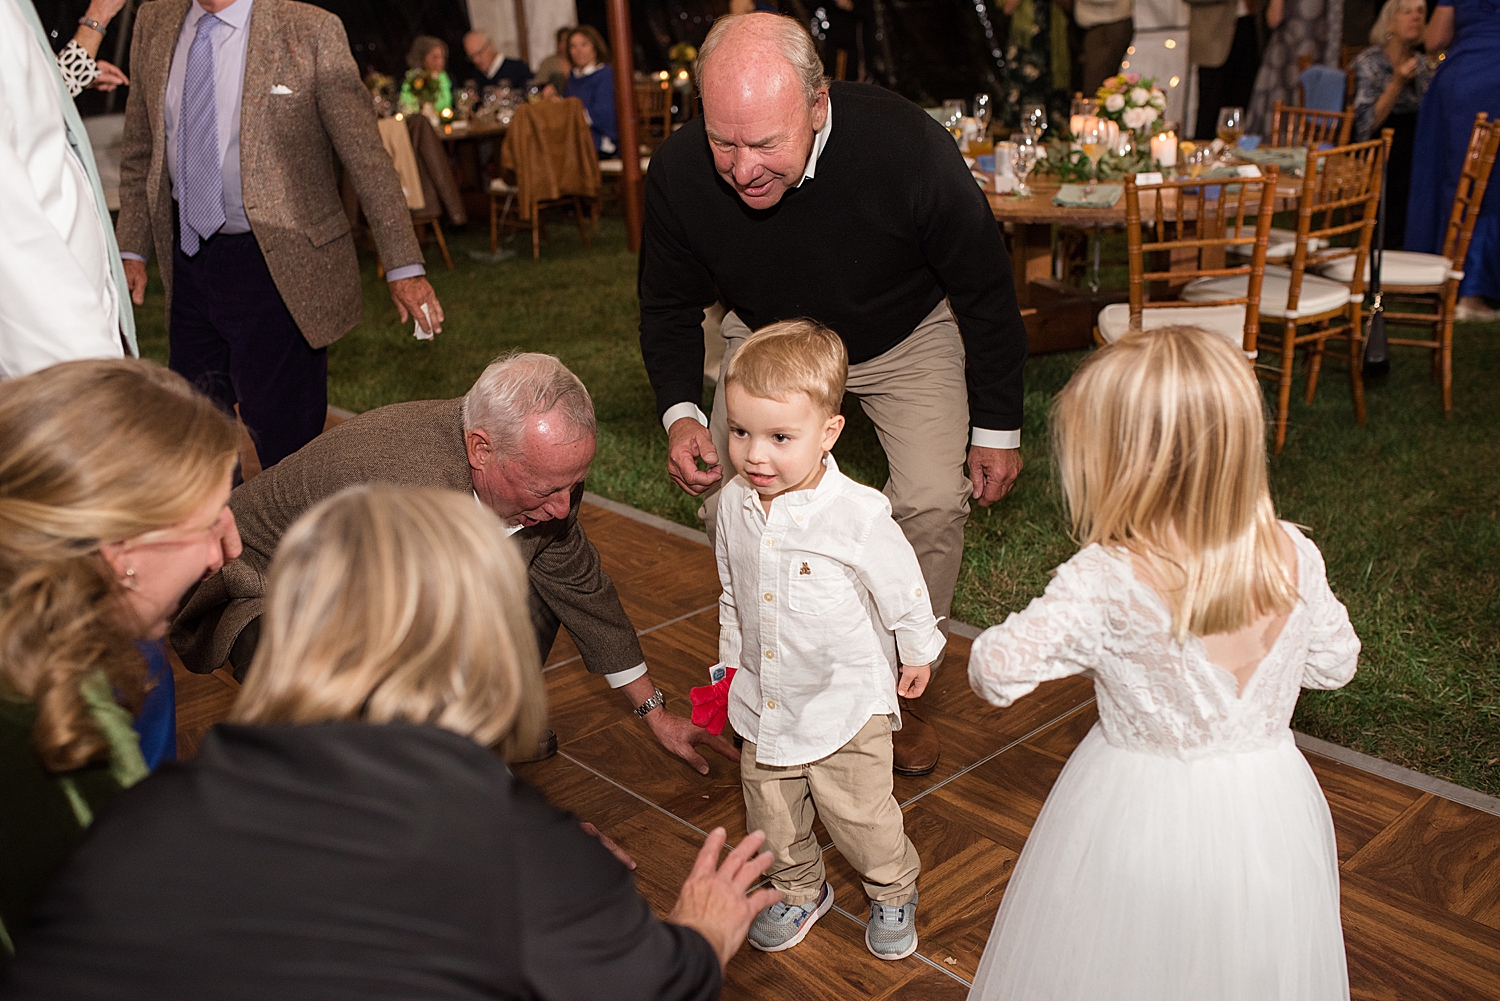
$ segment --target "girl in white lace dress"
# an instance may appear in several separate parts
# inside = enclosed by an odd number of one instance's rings
[[[1093,676],[1100,719],[1071,756],[1047,799],[1007,887],[970,995],[971,1001],[1347,1001],[1349,992],[1341,927],[1335,838],[1327,803],[1288,726],[1300,688],[1340,688],[1354,675],[1359,646],[1345,609],[1329,589],[1319,550],[1292,525],[1277,521],[1268,492],[1262,395],[1240,352],[1221,337],[1178,326],[1125,337],[1091,357],[1059,396],[1053,412],[1054,453],[1080,551],[1058,569],[1045,594],[974,642],[969,669],[972,686],[987,702],[1006,707],[1046,680],[1082,673]]]

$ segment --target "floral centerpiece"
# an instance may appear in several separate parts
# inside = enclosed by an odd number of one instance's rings
[[[1156,85],[1155,80],[1134,74],[1121,74],[1106,79],[1096,93],[1100,116],[1117,122],[1121,128],[1129,130],[1144,138],[1161,128],[1162,112],[1166,103],[1166,96]]]

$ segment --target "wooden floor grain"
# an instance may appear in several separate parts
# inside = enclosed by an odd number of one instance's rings
[[[919,954],[894,964],[873,958],[862,943],[867,906],[857,876],[823,836],[837,905],[799,947],[774,955],[743,948],[729,968],[724,999],[964,999],[1011,872],[1048,791],[1072,750],[1096,720],[1091,684],[1079,678],[1049,683],[1007,711],[990,708],[971,693],[966,680],[967,641],[954,636],[921,709],[943,736],[943,758],[932,776],[894,781],[909,833],[922,858]],[[1338,839],[1345,934],[1353,998],[1365,1001],[1500,1001],[1500,818],[1324,757],[1309,754],[1309,760],[1328,798]],[[734,841],[746,833],[737,767],[709,752],[710,774],[700,777],[661,749],[645,724],[631,718],[621,697],[587,672],[564,634],[546,659],[549,717],[561,743],[558,756],[517,770],[559,806],[595,823],[638,861],[637,886],[658,913],[668,912],[706,831],[722,824]],[[716,658],[718,585],[711,551],[699,543],[587,504],[580,515],[638,630],[655,680],[675,712],[687,713],[689,688],[706,683],[706,669]],[[228,674],[190,675],[177,666],[179,745],[185,758],[195,752],[204,729],[227,714],[238,686]]]

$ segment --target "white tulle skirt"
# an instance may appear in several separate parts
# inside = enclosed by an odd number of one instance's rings
[[[1348,1001],[1349,991],[1340,916],[1336,846],[1329,808],[1313,773],[1291,738],[1269,749],[1222,754],[1189,761],[1112,747],[1096,725],[1071,756],[1045,804],[1009,882],[969,998],[977,1001]]]

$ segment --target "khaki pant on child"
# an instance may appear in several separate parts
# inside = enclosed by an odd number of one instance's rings
[[[815,815],[821,817],[837,848],[861,877],[869,899],[893,907],[903,906],[914,897],[920,864],[916,850],[904,832],[902,812],[892,793],[892,743],[889,716],[876,714],[849,742],[827,757],[799,766],[762,766],[757,763],[755,745],[746,740],[742,752],[742,776],[748,831],[763,830],[767,838],[765,846],[776,857],[767,875],[788,904],[801,905],[817,900],[826,875],[813,827]]]

